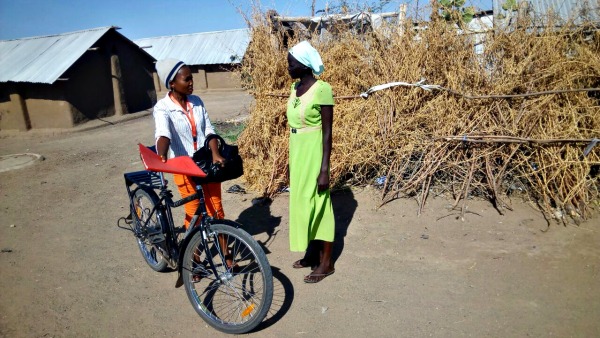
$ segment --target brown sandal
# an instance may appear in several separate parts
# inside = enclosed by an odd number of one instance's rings
[[[321,281],[327,277],[331,275],[335,272],[335,269],[325,274],[318,274],[312,273],[306,276],[305,275],[304,282],[307,283],[317,283]]]
[[[314,270],[317,264],[311,264],[304,259],[304,258],[299,260],[298,260],[293,263],[292,267],[295,269],[307,268],[309,267]]]

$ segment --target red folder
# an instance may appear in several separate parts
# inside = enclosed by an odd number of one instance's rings
[[[200,177],[205,177],[206,175],[194,162],[191,157],[185,156],[176,157],[171,159],[168,159],[166,163],[154,152],[142,144],[138,144],[141,157],[145,167],[149,171],[169,173]]]

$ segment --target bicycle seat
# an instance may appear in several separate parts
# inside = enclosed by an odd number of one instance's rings
[[[190,156],[181,156],[170,159],[165,163],[153,150],[141,144],[138,144],[140,154],[146,170],[157,172],[162,172],[176,174],[180,174],[197,177],[205,177],[206,175],[195,163]]]

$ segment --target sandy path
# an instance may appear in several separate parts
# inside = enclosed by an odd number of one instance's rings
[[[501,217],[487,202],[470,201],[468,218],[463,222],[447,209],[448,201],[430,199],[423,216],[416,217],[416,204],[411,200],[398,200],[377,211],[377,191],[366,188],[334,193],[339,255],[335,274],[315,286],[301,282],[306,270],[293,270],[290,264],[300,256],[288,251],[287,226],[287,195],[280,196],[269,206],[252,206],[253,194],[237,195],[224,193],[227,218],[242,220],[250,233],[268,245],[268,257],[275,271],[276,294],[270,320],[258,331],[249,335],[260,337],[360,336],[387,337],[495,337],[600,336],[600,223],[598,217],[577,227],[552,224],[548,232],[544,218],[525,203],[513,201],[514,210]],[[117,219],[127,213],[127,203],[122,173],[142,169],[135,144],[152,142],[153,123],[150,116],[85,132],[54,135],[31,134],[1,138],[0,155],[25,152],[40,153],[47,159],[27,168],[0,173],[0,337],[160,337],[225,336],[206,326],[189,305],[184,289],[174,289],[175,275],[156,273],[146,266],[131,235],[115,226]]]

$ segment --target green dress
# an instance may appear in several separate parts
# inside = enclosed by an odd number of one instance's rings
[[[289,228],[290,250],[298,252],[305,251],[309,242],[314,239],[333,242],[334,238],[335,226],[333,211],[329,189],[318,194],[317,181],[320,171],[323,152],[323,143],[321,123],[321,105],[334,105],[332,90],[329,84],[318,79],[300,98],[296,96],[295,84],[292,85],[290,97],[287,106],[287,117],[290,128],[289,151],[290,190],[289,221]]]

